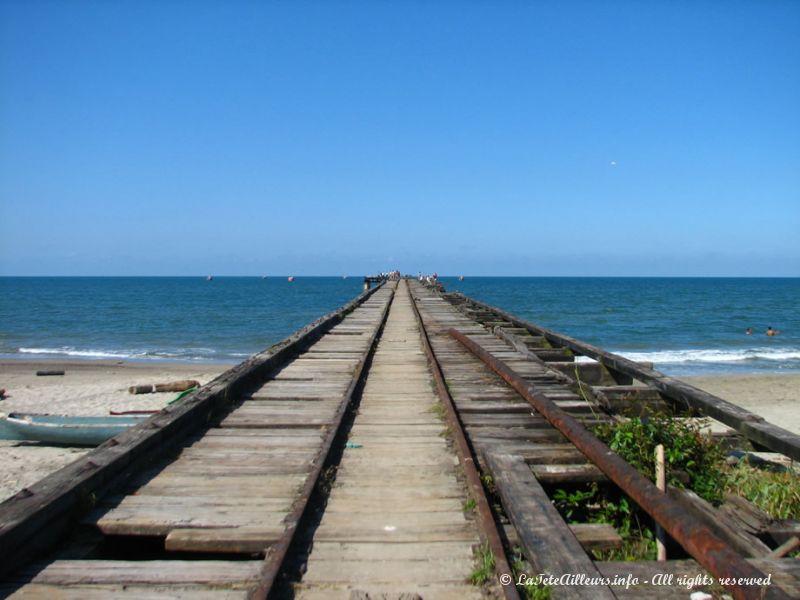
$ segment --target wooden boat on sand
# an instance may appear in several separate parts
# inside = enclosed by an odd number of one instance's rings
[[[149,415],[101,416],[77,416],[47,415],[27,413],[14,413],[4,414],[0,413],[0,439],[37,441],[50,444],[72,446],[96,446],[146,419]]]

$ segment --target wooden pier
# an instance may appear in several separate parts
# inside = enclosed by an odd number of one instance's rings
[[[593,577],[591,585],[550,586],[551,598],[687,598],[686,587],[652,584],[654,574],[770,577],[771,586],[726,586],[735,598],[799,598],[800,572],[797,559],[773,557],[775,547],[800,532],[798,523],[773,521],[745,502],[730,502],[717,509],[677,490],[655,500],[654,516],[688,551],[678,561],[595,561],[591,550],[620,546],[622,537],[608,524],[565,522],[548,496],[553,486],[588,482],[625,486],[617,468],[592,458],[578,429],[618,418],[619,411],[665,408],[680,416],[691,408],[731,426],[728,442],[800,458],[800,438],[738,407],[643,366],[517,318],[494,307],[411,280],[382,281],[345,306],[227,372],[204,387],[0,505],[0,596],[19,598],[327,598],[520,598],[515,582],[520,573]],[[617,583],[628,576],[640,578],[635,587]],[[633,495],[651,493],[644,484],[627,492]]]

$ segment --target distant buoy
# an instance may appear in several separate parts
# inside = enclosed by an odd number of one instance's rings
[[[288,282],[294,282],[295,278],[294,276],[289,276],[288,278]]]

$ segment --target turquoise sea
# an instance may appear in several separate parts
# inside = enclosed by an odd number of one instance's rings
[[[82,277],[0,277],[0,356],[7,358],[58,358],[205,361],[234,363],[278,341],[313,320],[354,298],[361,290],[361,277],[298,277],[292,284],[284,277],[216,277],[212,282],[200,277],[104,278]],[[663,372],[677,375],[739,372],[800,372],[800,279],[674,278],[512,278],[467,277],[463,282],[447,277],[441,279],[448,290],[458,290],[544,326],[584,340],[635,359],[652,361]],[[769,325],[782,333],[770,339],[764,333]],[[747,327],[754,328],[751,336],[744,335]]]

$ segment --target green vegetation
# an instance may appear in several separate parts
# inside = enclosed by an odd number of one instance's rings
[[[668,484],[674,487],[689,488],[711,504],[719,504],[726,492],[743,497],[774,518],[800,519],[800,478],[792,471],[777,472],[771,469],[757,468],[742,460],[735,468],[726,465],[724,450],[702,431],[706,421],[675,418],[663,415],[652,415],[597,426],[594,433],[613,450],[652,481],[655,477],[655,446],[664,445]],[[596,558],[602,560],[627,560],[654,559],[656,554],[652,519],[615,487],[593,483],[556,490],[552,496],[555,506],[568,522],[607,523],[613,525],[623,539],[623,547],[613,550],[593,551]]]
[[[757,468],[750,465],[745,461],[740,461],[736,466],[729,469],[725,488],[727,492],[744,497],[773,518],[782,519],[800,519],[800,477],[790,471],[778,472]]]
[[[471,498],[463,502],[463,508],[464,512],[470,512],[474,510],[476,510],[475,509],[477,505],[476,501]]]
[[[445,420],[446,414],[446,410],[442,403],[437,403],[431,406],[428,412],[434,413],[441,421]]]
[[[480,548],[477,552],[476,560],[479,564],[469,577],[469,582],[479,587],[491,579],[494,573],[495,560],[491,550],[487,545]]]
[[[705,424],[705,420],[692,420],[672,418],[660,414],[647,417],[635,417],[626,421],[600,425],[595,428],[595,434],[619,455],[652,481],[655,476],[655,447],[660,444],[664,445],[667,474],[667,483],[675,487],[686,487],[713,504],[721,503],[725,480],[723,449],[709,436],[702,433],[701,429]]]
[[[599,560],[635,560],[656,558],[656,547],[650,518],[623,493],[613,486],[601,486],[596,483],[592,483],[569,490],[557,489],[552,496],[555,506],[569,523],[607,523],[613,525],[623,539],[622,548],[607,550],[593,550],[595,558]]]
[[[668,485],[690,488],[706,500],[717,504],[721,501],[726,477],[723,451],[710,437],[701,432],[704,421],[671,418],[663,415],[654,415],[647,417],[635,417],[625,421],[599,425],[594,433],[614,451],[652,481],[655,477],[655,449],[658,444],[664,445]],[[623,545],[617,549],[592,551],[596,558],[602,560],[627,560],[656,559],[656,549],[652,519],[616,487],[593,483],[566,489],[557,489],[553,495],[554,504],[568,522],[607,523],[613,525],[623,539]]]
[[[520,575],[525,575],[530,577],[533,571],[525,560],[521,548],[518,546],[514,547],[511,565],[514,579],[518,592],[525,598],[529,600],[549,600],[551,597],[551,587],[539,584],[525,582],[521,584],[516,584],[519,581]]]

